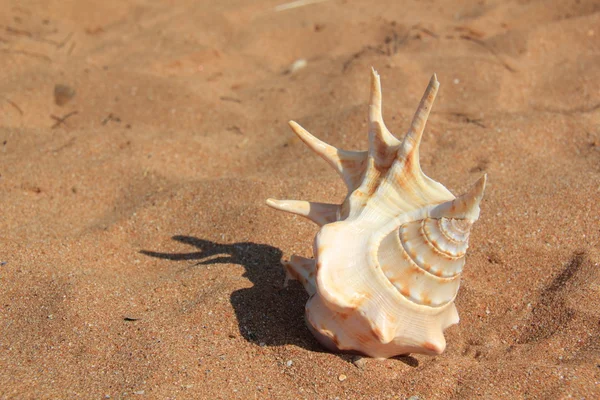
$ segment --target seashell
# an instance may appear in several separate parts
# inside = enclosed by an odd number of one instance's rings
[[[294,255],[285,263],[286,278],[300,281],[310,296],[305,308],[306,321],[309,329],[324,346],[333,351],[357,352],[371,357],[384,358],[410,353],[441,354],[447,345],[442,331],[460,321],[454,302],[459,287],[471,227],[478,217],[487,176],[482,176],[466,194],[456,198],[449,190],[423,173],[419,161],[419,143],[439,85],[434,73],[418,107],[410,128],[403,141],[398,140],[388,130],[383,122],[380,78],[376,71],[372,70],[369,116],[369,151],[348,151],[338,149],[317,139],[295,122],[288,123],[302,141],[332,166],[344,180],[349,192],[341,205],[289,200],[267,199],[268,206],[306,217],[321,226],[313,244],[314,260]]]

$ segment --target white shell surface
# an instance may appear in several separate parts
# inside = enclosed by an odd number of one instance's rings
[[[298,279],[310,295],[306,308],[306,320],[311,331],[321,343],[332,350],[357,352],[374,357],[388,357],[410,353],[440,354],[446,347],[443,331],[460,320],[453,301],[458,291],[472,224],[477,220],[485,183],[485,175],[465,195],[455,198],[444,186],[422,173],[419,162],[419,146],[424,127],[439,85],[434,74],[418,108],[409,131],[402,142],[396,138],[386,129],[381,112],[381,89],[379,75],[372,70],[369,139],[369,151],[342,151],[317,139],[293,121],[290,125],[295,133],[314,151],[327,161],[342,176],[349,192],[341,205],[270,199],[266,203],[273,208],[305,216],[321,226],[314,242],[314,259],[293,256],[285,265],[287,279]]]

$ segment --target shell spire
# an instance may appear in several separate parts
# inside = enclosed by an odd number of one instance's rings
[[[480,211],[479,206],[483,196],[487,180],[487,174],[484,174],[481,178],[480,177],[469,190],[469,191],[450,202],[440,205],[437,209],[433,210],[433,213],[440,216],[464,219],[474,222],[478,219]]]
[[[369,110],[369,149],[365,151],[340,150],[316,138],[295,122],[290,122],[290,126],[300,139],[334,168],[346,183],[348,194],[340,205],[291,200],[267,200],[268,206],[309,218],[321,227],[314,241],[314,259],[294,256],[285,264],[286,278],[301,281],[310,296],[306,308],[306,319],[309,329],[324,346],[334,351],[355,351],[374,357],[388,357],[408,353],[441,354],[446,346],[443,331],[459,321],[454,301],[459,288],[471,227],[478,218],[487,176],[482,176],[468,192],[457,198],[441,184],[426,176],[421,169],[419,159],[419,146],[439,85],[436,75],[432,76],[407,133],[402,141],[393,136],[383,121],[381,84],[379,74],[372,68]]]

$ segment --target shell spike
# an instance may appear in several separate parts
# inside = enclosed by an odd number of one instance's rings
[[[426,350],[428,354],[434,355],[438,355],[442,354],[446,347],[446,341],[442,332],[440,331],[432,330],[428,339],[422,346]]]
[[[411,127],[404,140],[400,151],[403,158],[410,158],[410,160],[418,166],[419,160],[419,147],[426,123],[432,107],[439,88],[439,83],[436,74],[434,73],[431,78],[411,123]]]
[[[487,174],[484,174],[469,190],[469,191],[453,200],[442,204],[432,210],[432,216],[465,219],[473,222],[478,219],[480,211],[479,205],[483,197],[485,187],[487,180]]]
[[[341,150],[322,141],[316,138],[300,125],[294,121],[289,121],[289,125],[296,135],[317,154],[326,161],[329,165],[333,167],[342,178],[350,191],[354,190],[359,184],[362,178],[368,153],[364,151],[361,152]]]
[[[452,303],[449,313],[447,315],[443,325],[442,326],[443,331],[451,326],[458,324],[460,320],[458,313],[458,312],[454,303]]]
[[[312,150],[325,160],[332,166],[338,170],[339,159],[336,155],[338,149],[318,139],[297,123],[294,121],[289,121],[288,124],[297,136]]]
[[[339,209],[339,205],[295,200],[278,200],[270,198],[266,200],[267,205],[275,209],[299,215],[307,218],[314,222],[320,226],[336,221]]]
[[[376,160],[377,164],[388,158],[389,153],[394,153],[401,142],[391,134],[385,125],[382,114],[382,95],[380,77],[376,70],[372,68],[370,101],[369,112],[369,134],[370,148],[372,155]]]

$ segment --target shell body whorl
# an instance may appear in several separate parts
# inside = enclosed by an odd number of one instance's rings
[[[341,175],[349,192],[341,205],[289,200],[266,200],[270,207],[308,217],[321,227],[314,241],[314,259],[293,256],[284,264],[287,278],[300,280],[310,296],[306,306],[306,320],[310,330],[323,345],[332,350],[358,352],[372,357],[385,358],[408,353],[441,354],[445,348],[444,330],[459,321],[454,299],[459,288],[471,226],[479,218],[479,204],[482,198],[486,180],[485,175],[465,194],[457,198],[441,184],[429,178],[422,172],[419,161],[419,146],[426,121],[439,86],[435,74],[431,79],[404,140],[398,140],[384,126],[381,109],[381,88],[379,75],[372,69],[368,151],[349,151],[341,150],[320,141],[294,122],[290,122],[291,128],[309,147],[323,158]]]

